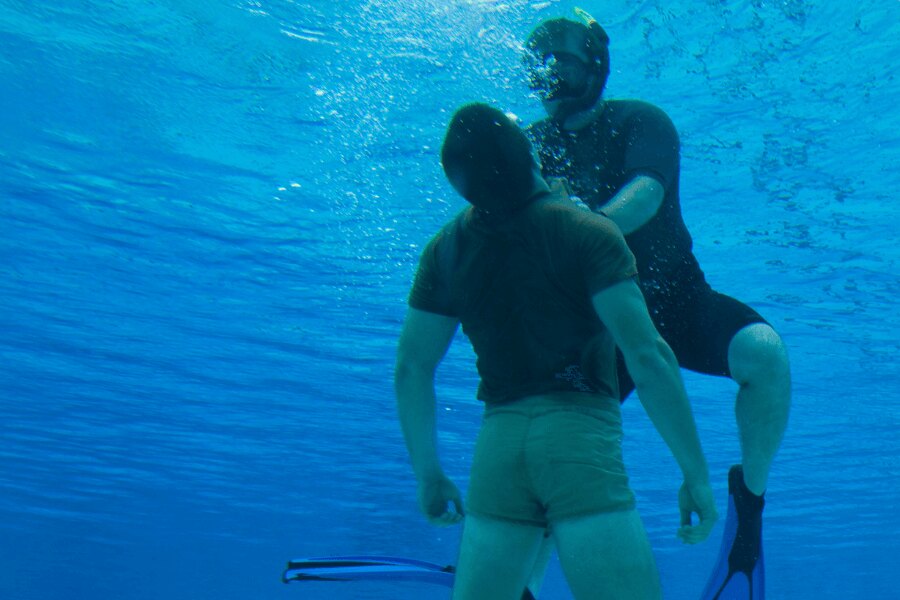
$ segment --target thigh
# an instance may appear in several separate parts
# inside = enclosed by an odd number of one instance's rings
[[[698,296],[695,301],[685,308],[685,313],[679,316],[685,326],[676,333],[670,334],[662,329],[660,331],[675,353],[680,366],[696,372],[719,376],[731,377],[728,358],[730,342],[739,331],[754,323],[766,323],[765,319],[751,307],[729,296],[711,290]]]
[[[471,514],[466,516],[453,592],[453,600],[520,600],[541,547],[545,529]]]
[[[552,523],[553,533],[562,567],[572,593],[577,600],[658,600],[661,596],[659,578],[648,537],[636,510],[602,513]]]
[[[529,577],[528,590],[534,598],[539,598],[547,568],[551,559],[554,548],[553,540],[550,531],[547,529],[544,533],[542,543]]]

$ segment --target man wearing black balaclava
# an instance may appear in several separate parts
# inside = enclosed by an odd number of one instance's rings
[[[620,349],[649,416],[680,466],[684,480],[678,499],[682,515],[697,514],[699,523],[682,525],[677,534],[688,544],[705,540],[717,518],[705,460],[674,355],[653,327],[635,278],[635,262],[618,228],[608,219],[579,208],[544,182],[526,136],[503,112],[480,103],[457,110],[448,128],[440,157],[450,184],[471,204],[434,236],[424,249],[409,297],[409,308],[399,341],[395,379],[399,418],[418,485],[419,506],[433,524],[450,525],[465,520],[453,596],[454,600],[519,600],[546,533],[550,531],[572,593],[577,599],[656,600],[662,596],[654,559],[628,483],[621,452],[622,426],[616,383],[616,346]],[[484,416],[474,453],[465,509],[457,488],[444,474],[438,455],[435,410],[435,374],[460,324],[475,351],[479,383],[477,396],[484,404]]]

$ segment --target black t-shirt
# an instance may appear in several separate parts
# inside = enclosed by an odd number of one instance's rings
[[[536,201],[498,226],[487,223],[475,209],[466,209],[431,240],[423,252],[408,303],[414,308],[459,319],[475,350],[480,380],[478,398],[487,402],[503,402],[531,395],[559,391],[598,393],[617,398],[614,341],[594,311],[591,299],[597,292],[636,275],[635,261],[618,227],[609,219],[586,211],[569,202],[548,197]]]
[[[577,195],[592,209],[601,208],[627,183],[639,175],[648,175],[658,180],[665,188],[664,199],[656,215],[646,224],[625,237],[629,247],[636,257],[641,287],[652,313],[659,306],[690,302],[694,291],[704,291],[709,289],[699,265],[692,252],[692,239],[682,219],[679,196],[680,145],[678,135],[671,121],[662,110],[645,102],[633,100],[608,100],[600,116],[590,126],[575,132],[563,131],[551,120],[542,120],[529,128],[528,133],[539,152],[545,177],[564,177]]]

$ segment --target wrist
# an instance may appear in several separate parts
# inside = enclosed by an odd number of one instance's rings
[[[710,479],[708,468],[704,461],[702,464],[698,464],[692,465],[687,468],[682,468],[683,479],[686,483],[694,485],[709,485]]]
[[[445,476],[440,464],[435,461],[428,464],[414,467],[414,472],[417,480],[420,484],[427,485],[444,479]]]

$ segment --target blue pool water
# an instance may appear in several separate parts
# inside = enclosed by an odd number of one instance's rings
[[[523,82],[517,48],[541,18],[572,13],[572,1],[414,0],[0,1],[0,598],[14,600],[446,598],[446,590],[411,585],[281,584],[279,571],[288,558],[345,553],[401,555],[453,563],[460,531],[432,529],[416,511],[413,482],[394,415],[391,381],[393,352],[417,255],[426,239],[463,205],[442,178],[436,152],[449,115],[462,102],[487,99],[533,122],[542,112]],[[895,0],[583,1],[613,38],[609,96],[645,98],[668,110],[683,137],[683,207],[701,261],[713,285],[754,305],[776,325],[790,347],[796,386],[791,425],[770,480],[765,532],[769,599],[897,598],[900,485],[900,351],[898,208],[900,165],[900,4]],[[677,471],[637,402],[625,403],[626,457],[668,598],[696,598],[715,559],[721,526],[703,546],[684,547],[675,540]],[[439,374],[441,446],[447,471],[463,488],[479,418],[471,353],[460,338]],[[727,468],[739,457],[732,414],[733,383],[685,374],[723,511]],[[567,598],[558,565],[552,565],[544,597]]]

